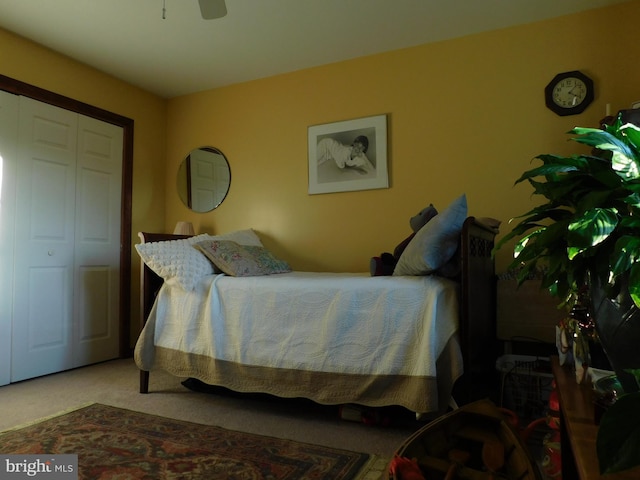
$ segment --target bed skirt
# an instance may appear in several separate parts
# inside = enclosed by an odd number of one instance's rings
[[[449,341],[437,362],[438,378],[432,377],[397,375],[366,375],[334,373],[266,367],[240,364],[191,353],[157,347],[142,358],[141,352],[136,352],[136,362],[141,369],[149,371],[160,369],[179,377],[192,377],[211,385],[221,386],[237,392],[250,393],[265,393],[285,398],[306,398],[325,405],[354,404],[373,407],[399,405],[417,413],[444,412],[451,401],[451,392],[455,381],[462,373],[462,361],[456,335]]]

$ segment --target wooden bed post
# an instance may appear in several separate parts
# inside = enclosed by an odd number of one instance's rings
[[[496,285],[495,264],[492,253],[496,231],[489,226],[481,224],[472,216],[465,221],[461,238],[461,262],[462,266],[461,283],[460,339],[464,365],[464,373],[457,383],[454,392],[454,397],[461,404],[490,396],[492,382],[496,375],[495,363],[498,356],[496,321]]]

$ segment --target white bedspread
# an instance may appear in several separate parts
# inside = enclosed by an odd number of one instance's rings
[[[294,272],[283,274],[241,278],[219,275],[205,276],[191,293],[175,287],[163,286],[136,346],[136,361],[142,370],[154,369],[154,351],[156,347],[193,354],[236,364],[281,369],[369,376],[436,377],[436,361],[446,347],[456,342],[450,342],[458,327],[458,286],[455,282],[434,276],[408,277],[371,277],[367,274],[348,274]],[[457,350],[452,370],[446,374],[454,379],[461,374],[461,362]]]

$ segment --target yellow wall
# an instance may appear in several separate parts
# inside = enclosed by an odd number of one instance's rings
[[[540,153],[567,153],[576,147],[565,134],[574,125],[595,126],[604,115],[607,102],[615,110],[628,107],[633,100],[640,100],[640,63],[640,45],[636,33],[640,2],[633,2],[556,19],[348,61],[176,98],[168,101],[166,229],[171,230],[177,220],[193,220],[197,232],[223,232],[239,228],[254,227],[274,251],[290,261],[297,270],[367,271],[369,257],[394,248],[410,231],[408,219],[431,201],[442,210],[458,195],[466,191],[471,215],[496,217],[504,221],[529,209],[533,205],[528,186],[513,187],[514,180],[529,166],[531,158]],[[378,114],[388,114],[390,189],[316,195],[307,195],[307,126]],[[179,202],[175,187],[175,171],[188,150],[205,144],[219,147],[229,159],[233,180],[228,197],[218,209],[206,214],[192,214]],[[580,69],[595,81],[596,99],[582,115],[560,118],[545,107],[543,90],[556,73]],[[498,258],[499,271],[506,263],[510,251],[504,250]]]
[[[156,96],[60,55],[34,43],[0,29],[0,74],[101,108],[134,120],[134,142],[132,220],[132,244],[138,243],[137,231],[162,231],[164,226],[165,168],[166,101]],[[139,256],[132,250],[132,338],[136,338],[139,327]]]
[[[640,100],[637,28],[639,1],[535,24],[372,56],[195,94],[167,101],[0,29],[0,73],[135,120],[132,244],[137,243],[136,231],[171,231],[177,220],[192,220],[199,231],[221,232],[253,226],[263,237],[266,245],[291,262],[295,269],[350,271],[367,271],[369,257],[392,249],[411,232],[407,220],[430,201],[442,209],[461,192],[467,192],[471,215],[492,216],[506,220],[532,206],[528,188],[511,186],[536,153],[568,152],[572,146],[563,133],[576,124],[596,125],[609,102],[614,109],[627,107],[631,101]],[[317,195],[307,195],[307,126],[379,114],[388,114],[390,189]],[[231,163],[232,185],[228,197],[218,209],[208,214],[191,214],[179,202],[174,184],[179,163],[189,150],[203,144],[221,148]],[[557,72],[580,69],[595,79],[596,99],[586,112],[576,117],[558,117],[544,107],[543,88]],[[138,314],[138,255],[132,250],[132,324],[135,331]],[[498,261],[500,267],[508,253],[504,251]]]

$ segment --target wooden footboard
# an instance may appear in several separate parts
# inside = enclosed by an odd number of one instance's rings
[[[494,243],[495,231],[489,227],[480,223],[473,217],[468,217],[464,223],[459,251],[461,268],[460,340],[463,356],[465,375],[467,379],[479,374],[485,375],[495,371],[495,362],[497,357],[496,322],[496,283],[494,262],[491,253]],[[142,262],[141,267],[141,302],[142,326],[144,326],[163,280]],[[463,379],[457,387],[458,393],[455,399],[460,403],[464,403],[473,398],[473,385]],[[139,232],[141,243],[185,238],[189,236]],[[148,393],[149,383],[149,372],[140,371],[140,393]]]

